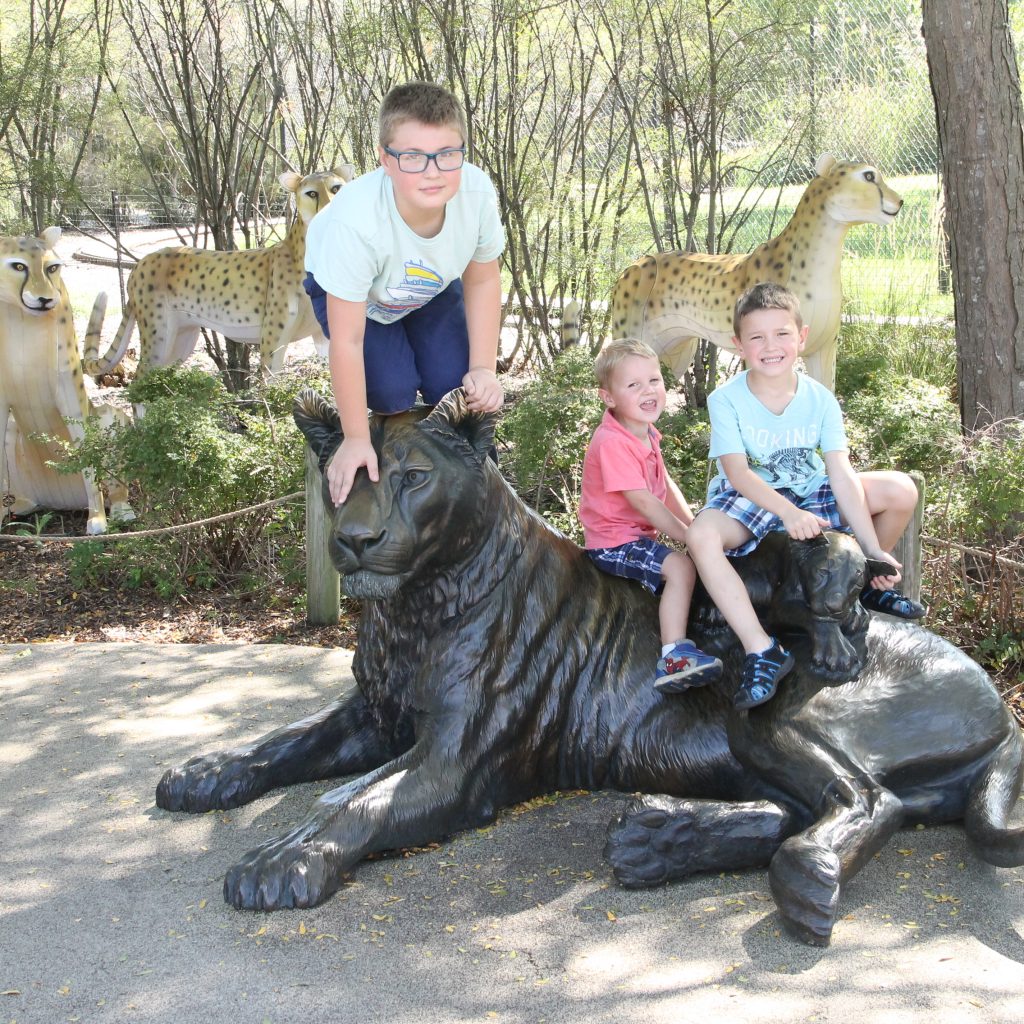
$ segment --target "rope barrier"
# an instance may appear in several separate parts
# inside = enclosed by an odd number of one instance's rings
[[[54,534],[46,535],[24,534],[0,534],[0,542],[23,543],[55,542],[70,543],[119,541],[171,534],[232,519],[261,509],[274,507],[306,497],[304,491],[297,491],[287,495],[238,510],[175,526],[130,532],[100,534],[96,535],[74,535]],[[969,547],[950,540],[921,535],[921,540],[923,544],[950,548],[1023,571],[1024,563],[980,549]]]
[[[261,509],[274,507],[299,499],[305,499],[305,491],[297,491],[282,497],[269,500],[249,507],[191,522],[163,528],[156,528],[132,532],[112,533],[92,535],[72,535],[58,534],[46,535],[24,534],[0,534],[0,542],[27,543],[51,542],[72,543],[117,541],[172,534],[201,526],[205,526],[235,518]]]

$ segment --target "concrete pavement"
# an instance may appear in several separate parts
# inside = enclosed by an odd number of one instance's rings
[[[972,856],[958,827],[902,831],[848,887],[831,948],[805,948],[781,933],[763,871],[700,877],[658,890],[628,893],[617,886],[601,856],[606,824],[625,798],[617,794],[561,794],[504,813],[496,824],[417,852],[362,864],[339,894],[319,908],[266,915],[236,912],[221,900],[222,875],[245,851],[293,825],[327,783],[277,791],[240,810],[194,816],[159,811],[152,798],[162,770],[192,755],[255,736],[315,709],[350,679],[350,652],[281,646],[114,644],[0,645],[0,1023],[37,1024],[70,1021],[158,1024],[282,1024],[312,1021],[405,1024],[613,1022],[660,1024],[779,1021],[1008,1024],[1024,1021],[1024,869],[994,869]]]

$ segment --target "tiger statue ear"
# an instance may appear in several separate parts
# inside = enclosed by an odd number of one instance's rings
[[[339,414],[333,404],[310,387],[302,390],[295,400],[293,406],[293,418],[317,458],[321,473],[324,471],[328,462],[343,440]]]
[[[469,444],[478,460],[482,462],[493,451],[497,413],[482,413],[469,410],[464,389],[460,387],[447,393],[420,424],[421,428],[446,438],[459,439]]]

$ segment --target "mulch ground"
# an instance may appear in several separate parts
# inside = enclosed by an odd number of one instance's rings
[[[289,643],[313,646],[354,647],[358,604],[343,600],[341,623],[336,626],[310,626],[305,620],[300,592],[275,591],[272,602],[256,594],[233,596],[216,591],[196,591],[176,599],[165,599],[151,589],[126,590],[110,586],[77,584],[71,575],[66,544],[9,544],[0,544],[0,643],[60,641],[138,641],[180,643]],[[70,533],[79,532],[73,523],[64,522]]]

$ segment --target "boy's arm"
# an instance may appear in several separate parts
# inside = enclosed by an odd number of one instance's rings
[[[895,558],[881,549],[870,513],[861,481],[850,465],[848,454],[844,449],[824,453],[824,459],[830,485],[835,496],[836,503],[845,522],[851,527],[858,542],[866,557],[887,562],[893,565],[895,571],[889,576],[875,578],[882,580],[886,586],[894,586],[901,578],[900,565]]]
[[[693,511],[676,483],[671,477],[666,477],[667,489],[667,495],[665,503],[666,509],[688,527],[694,519]]]
[[[686,543],[687,525],[682,518],[675,514],[660,500],[647,489],[636,489],[621,492],[632,508],[658,531],[681,543]]]
[[[327,294],[327,314],[330,333],[329,360],[333,392],[341,422],[343,441],[326,468],[332,502],[340,505],[347,497],[359,468],[365,466],[370,479],[375,482],[379,479],[377,457],[370,439],[363,354],[366,313],[366,303],[343,300]]]
[[[819,518],[812,513],[799,508],[775,490],[765,481],[751,470],[745,454],[728,454],[720,456],[721,465],[732,487],[750,501],[780,518],[789,536],[799,540],[808,540],[820,534],[823,527],[828,527],[828,522]]]
[[[482,263],[471,260],[462,275],[463,292],[469,341],[469,370],[462,380],[470,410],[482,412],[496,412],[502,407],[504,399],[503,390],[495,375],[500,331],[501,303],[501,285],[498,259]]]

